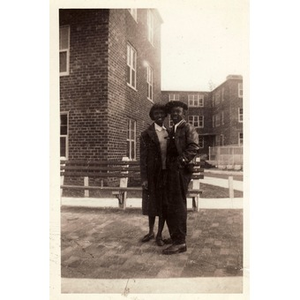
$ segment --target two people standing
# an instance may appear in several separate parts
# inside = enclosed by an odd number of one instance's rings
[[[168,255],[187,251],[186,241],[187,227],[187,202],[186,195],[188,190],[188,186],[192,175],[193,161],[199,149],[198,142],[198,135],[194,127],[185,121],[184,117],[188,107],[186,104],[180,101],[170,101],[165,106],[154,104],[150,111],[150,116],[154,123],[145,131],[141,135],[141,150],[140,154],[141,158],[141,170],[142,186],[144,187],[143,200],[143,214],[148,214],[144,210],[144,206],[149,208],[155,205],[156,209],[154,216],[149,214],[149,233],[142,240],[144,243],[154,237],[153,229],[155,216],[159,216],[159,223],[156,241],[160,246],[171,241],[172,245],[163,250],[163,254]],[[174,125],[171,131],[164,130],[163,121],[169,112]],[[162,240],[162,232],[166,220],[171,239]]]

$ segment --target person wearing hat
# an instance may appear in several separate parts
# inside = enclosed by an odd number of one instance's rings
[[[159,217],[158,231],[156,237],[156,242],[158,246],[162,246],[169,240],[163,240],[162,233],[165,224],[166,204],[165,186],[166,184],[166,161],[167,141],[168,133],[163,123],[167,115],[164,104],[154,104],[150,110],[149,114],[150,118],[154,121],[146,130],[141,133],[140,140],[140,164],[141,178],[143,190],[142,201],[142,211],[143,215],[148,215],[149,227],[149,232],[142,238],[142,242],[147,242],[154,238],[154,225],[156,216]]]
[[[195,158],[199,149],[198,142],[198,135],[194,127],[183,119],[188,108],[186,104],[180,101],[171,101],[166,104],[166,108],[174,125],[169,135],[167,149],[167,190],[166,188],[168,205],[166,222],[168,226],[172,241],[172,245],[163,250],[163,254],[169,255],[187,251],[186,241],[187,229],[187,202],[186,195],[188,190],[188,186],[192,176],[193,159]]]

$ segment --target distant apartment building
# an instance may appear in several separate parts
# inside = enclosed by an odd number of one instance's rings
[[[120,159],[125,156],[131,159],[138,159],[138,153],[139,145],[138,136],[151,122],[148,113],[153,104],[161,101],[161,29],[162,19],[156,9],[59,9],[59,16],[60,98],[60,158],[72,160],[76,159],[85,160]]]
[[[212,146],[219,146],[232,145],[243,146],[243,80],[242,76],[234,75],[229,75],[224,83],[220,85],[211,92],[212,117],[212,131],[215,135],[214,141]]]
[[[180,91],[176,90],[170,91],[166,90],[162,91],[162,99],[164,103],[173,100],[178,100],[184,102],[188,105],[186,120],[194,126],[199,134],[199,138],[200,154],[208,154],[209,150],[209,147],[216,146],[236,145],[241,146],[243,145],[243,78],[239,75],[228,75],[225,82],[220,85],[210,92],[198,91]]]

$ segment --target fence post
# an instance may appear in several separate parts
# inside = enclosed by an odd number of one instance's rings
[[[84,186],[87,187],[89,186],[89,177],[85,176],[84,179]],[[84,197],[89,197],[89,190],[87,189],[88,190],[84,190]]]
[[[232,199],[234,198],[234,194],[233,183],[233,176],[229,176],[228,178],[229,194],[229,198]]]

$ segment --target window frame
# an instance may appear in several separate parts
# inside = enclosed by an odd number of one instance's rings
[[[189,115],[188,118],[188,122],[194,126],[196,128],[204,128],[204,116],[202,115]],[[197,124],[199,125],[195,125],[195,123]]]
[[[137,74],[137,52],[136,50],[131,44],[127,43],[127,60],[126,65],[127,63],[127,68],[129,68],[129,79],[128,77],[128,72],[127,75],[127,79],[126,77],[127,85],[130,87],[135,90],[137,90],[136,85],[137,87],[137,80],[136,82]],[[132,72],[134,72],[134,86],[133,83],[133,79]],[[134,54],[136,55],[133,55]],[[129,83],[128,81],[129,80]]]
[[[219,127],[221,123],[220,120],[221,122],[220,118],[220,114],[216,114],[215,117],[215,127]]]
[[[151,101],[152,102],[154,102],[154,97],[153,93],[154,89],[154,74],[153,69],[152,67],[148,65],[147,68],[147,99]]]
[[[70,26],[68,25],[64,25],[59,27],[59,75],[62,76],[68,76],[70,71]],[[64,52],[66,52],[66,71],[61,72],[60,69],[60,54]],[[67,39],[68,47],[66,48],[60,48],[62,47],[61,42],[62,36],[62,32],[60,31],[64,28],[67,28]]]
[[[148,40],[153,47],[154,45],[154,17],[153,13],[151,9],[148,9],[147,12],[147,36]]]
[[[244,108],[240,107],[238,109],[238,121],[239,123],[243,123],[243,109]],[[242,110],[242,114],[241,112]]]
[[[136,160],[137,158],[137,121],[133,119],[129,118],[127,118],[127,133],[126,142],[127,144],[126,149],[128,156],[129,159],[132,160]],[[131,131],[132,125],[132,124],[134,125],[133,134],[134,135],[133,137],[131,136],[132,130]],[[132,157],[132,146],[133,148],[133,156],[135,157]]]
[[[221,92],[221,102],[223,102],[224,101],[225,89],[226,88],[222,87]]]
[[[243,83],[241,82],[239,83],[238,84],[238,98],[243,98]]]
[[[243,146],[243,132],[238,132],[238,144],[239,146]],[[242,138],[241,136],[242,134]]]
[[[172,101],[179,101],[179,94],[177,93],[172,93],[174,94],[169,94],[169,102]],[[173,96],[175,97],[170,97]]]
[[[189,94],[188,97],[188,106],[191,107],[204,107],[204,95],[194,94]],[[195,98],[196,96],[196,100]]]
[[[65,145],[66,145],[65,150],[66,154],[65,156],[61,156],[61,142],[60,145],[60,159],[63,160],[67,160],[69,156],[69,111],[63,111],[61,112],[60,113],[60,139],[63,138],[67,139],[66,140]],[[62,115],[66,115],[67,117],[67,134],[61,134],[61,117]]]

